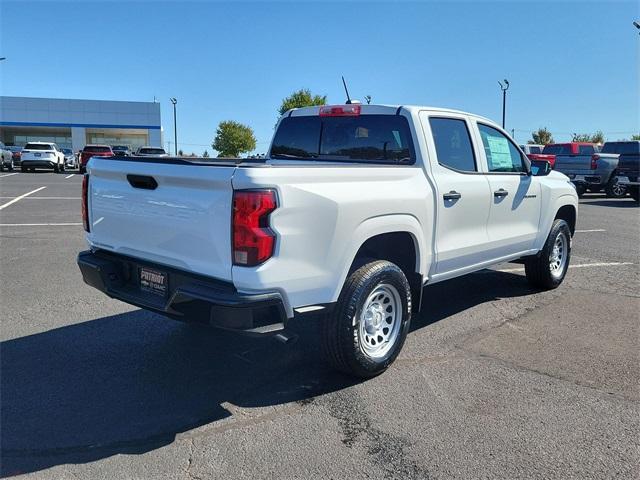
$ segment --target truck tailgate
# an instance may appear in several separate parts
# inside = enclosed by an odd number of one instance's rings
[[[89,162],[89,215],[90,231],[88,241],[92,246],[224,280],[231,281],[231,226],[232,192],[231,179],[236,168],[234,163],[191,164],[153,163],[138,159],[131,161],[101,159]]]
[[[591,169],[591,155],[575,155],[557,154],[555,162],[555,170],[565,173],[580,173],[585,172],[589,173]]]

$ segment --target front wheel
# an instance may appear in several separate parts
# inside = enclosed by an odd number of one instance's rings
[[[367,263],[351,273],[344,284],[334,311],[330,317],[324,319],[322,336],[327,359],[333,367],[345,373],[362,378],[370,378],[383,372],[391,365],[398,355],[403,345],[410,326],[411,314],[411,293],[409,284],[402,270],[391,262],[378,260]]]
[[[557,288],[563,281],[569,266],[571,250],[571,233],[568,225],[566,221],[561,219],[556,219],[553,223],[550,233],[543,248],[538,255],[525,259],[525,271],[526,277],[530,284],[536,288],[551,289]]]

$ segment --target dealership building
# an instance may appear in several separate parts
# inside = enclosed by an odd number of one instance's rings
[[[155,102],[140,102],[64,99],[0,96],[0,140],[6,144],[23,146],[28,142],[34,141],[55,142],[61,148],[71,148],[74,152],[80,150],[87,144],[128,145],[133,149],[143,145],[162,147],[162,134],[160,104]]]

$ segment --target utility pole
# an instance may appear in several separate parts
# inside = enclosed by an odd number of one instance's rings
[[[177,124],[176,109],[177,99],[172,97],[170,100],[173,105],[174,123],[174,141],[175,145],[174,146],[175,151],[174,149],[175,156],[177,156]]]
[[[509,88],[509,81],[506,79],[504,79],[504,85],[502,82],[498,81],[499,84],[503,94],[502,111],[502,126],[503,130],[505,128],[506,106],[506,93]]]

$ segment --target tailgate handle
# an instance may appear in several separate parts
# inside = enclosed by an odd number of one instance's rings
[[[156,181],[153,177],[149,176],[128,174],[127,179],[133,188],[137,188],[151,190],[155,190],[158,185]]]

